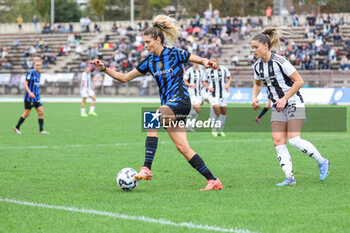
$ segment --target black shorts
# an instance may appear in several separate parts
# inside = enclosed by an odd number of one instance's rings
[[[190,97],[188,96],[175,96],[168,100],[165,105],[169,106],[169,107],[175,114],[175,115],[179,121],[181,120],[185,120],[190,112],[191,108],[191,104]]]
[[[41,106],[42,106],[42,105],[41,101],[35,102],[30,102],[25,100],[24,103],[25,109],[29,110],[33,107],[37,108]]]

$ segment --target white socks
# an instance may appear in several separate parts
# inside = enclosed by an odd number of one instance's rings
[[[90,106],[90,110],[88,111],[93,112],[94,112],[95,106]]]
[[[216,115],[212,106],[210,109],[210,119],[213,119],[214,123],[213,125],[212,132],[216,132],[216,130],[217,130],[215,126],[215,122],[218,120],[219,116],[220,115]]]
[[[277,158],[283,171],[287,177],[294,179],[294,176],[292,166],[292,162],[291,157],[286,145],[280,145],[275,147],[277,154]]]
[[[290,139],[289,138],[289,143],[293,146],[309,156],[310,157],[314,158],[317,163],[321,163],[325,161],[325,160],[321,155],[317,149],[309,142],[305,140],[300,138],[300,136],[298,136]]]
[[[85,108],[81,108],[81,112],[82,114],[85,113]]]
[[[226,119],[226,113],[225,115],[221,114],[219,116],[219,120],[221,123],[221,125],[219,129],[219,132],[222,132],[225,125]]]

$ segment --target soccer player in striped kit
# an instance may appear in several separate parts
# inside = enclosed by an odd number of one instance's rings
[[[17,124],[13,129],[14,133],[21,134],[20,127],[26,118],[29,117],[32,107],[35,107],[38,113],[39,131],[42,134],[50,134],[43,129],[44,122],[43,115],[43,108],[42,103],[40,97],[40,72],[42,65],[40,58],[36,57],[34,59],[34,66],[32,70],[26,75],[26,79],[24,83],[25,91],[24,100],[24,104],[25,108],[24,112],[21,116]]]
[[[208,68],[205,72],[203,79],[203,85],[208,89],[209,93],[209,102],[211,106],[211,112],[210,118],[214,119],[215,122],[220,121],[222,126],[218,129],[214,126],[212,130],[212,135],[216,137],[217,136],[225,136],[223,130],[226,120],[227,105],[227,101],[231,79],[231,74],[225,66],[220,65],[216,68]],[[216,58],[212,58],[213,61],[217,62]]]
[[[94,92],[91,86],[91,73],[90,66],[88,66],[85,68],[85,72],[82,73],[80,89],[81,97],[82,97],[81,112],[81,117],[86,117],[88,116],[85,111],[85,106],[87,97],[89,97],[93,100],[92,101],[90,106],[89,115],[93,116],[97,116],[97,115],[94,110],[95,110],[95,105],[96,97]]]
[[[177,122],[185,119],[189,113],[191,108],[190,96],[183,80],[183,63],[190,62],[200,64],[208,68],[217,66],[216,62],[191,54],[186,51],[175,48],[171,48],[164,45],[166,40],[170,44],[174,44],[181,30],[176,24],[175,20],[167,16],[159,15],[153,19],[152,25],[143,32],[143,38],[146,48],[150,54],[134,69],[126,74],[116,72],[108,68],[99,60],[95,60],[91,62],[100,70],[111,76],[113,78],[122,82],[127,82],[140,76],[150,72],[155,79],[159,88],[159,93],[161,101],[161,105],[158,109],[160,115],[161,123]],[[186,128],[179,125],[175,126],[163,125],[168,127],[166,128],[169,135],[179,152],[184,156],[191,166],[207,179],[207,184],[205,188],[200,190],[217,190],[222,189],[222,183],[212,173],[206,165],[201,157],[194,151],[190,147],[187,139]],[[135,177],[136,179],[151,180],[152,176],[151,168],[158,144],[158,134],[157,129],[148,129],[145,147],[145,162],[139,173]]]
[[[184,79],[185,84],[188,88],[188,91],[190,95],[191,103],[192,107],[189,116],[191,120],[195,120],[197,117],[200,111],[200,109],[202,102],[201,89],[202,91],[202,78],[204,75],[204,70],[200,69],[198,64],[194,63],[192,67],[191,67],[185,72]],[[187,131],[194,131],[194,129],[189,127]]]
[[[253,67],[255,82],[253,89],[252,106],[254,110],[261,109],[257,97],[260,92],[263,83],[267,88],[273,105],[271,111],[271,120],[272,136],[277,154],[277,157],[281,167],[287,178],[282,182],[277,184],[277,186],[287,186],[296,184],[292,167],[292,160],[286,145],[287,139],[291,145],[315,160],[318,164],[320,171],[320,180],[323,181],[328,177],[329,160],[323,157],[313,144],[306,140],[300,137],[303,122],[306,121],[304,101],[299,91],[304,83],[303,79],[290,62],[283,57],[271,52],[273,48],[279,50],[280,44],[280,36],[277,28],[267,28],[260,34],[255,35],[251,42],[251,46],[257,60]]]

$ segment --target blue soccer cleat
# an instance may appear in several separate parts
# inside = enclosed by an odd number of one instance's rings
[[[278,186],[292,186],[296,184],[296,180],[289,177],[288,177],[282,182],[275,185]]]
[[[324,159],[326,160],[324,162],[319,164],[320,172],[320,180],[323,181],[328,177],[329,173],[329,165],[330,163],[328,159]]]

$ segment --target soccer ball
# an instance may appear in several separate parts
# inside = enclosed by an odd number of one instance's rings
[[[134,178],[134,176],[138,173],[132,168],[124,168],[118,172],[116,179],[116,181],[118,185],[122,190],[126,191],[130,191],[136,188],[139,182],[139,181]]]

